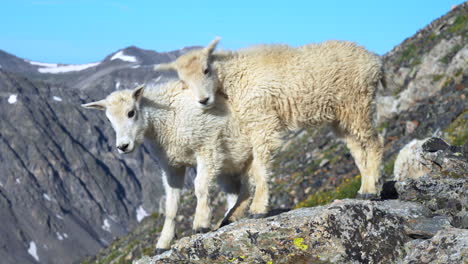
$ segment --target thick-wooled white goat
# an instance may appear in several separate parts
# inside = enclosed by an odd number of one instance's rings
[[[242,132],[248,136],[253,148],[253,166],[256,189],[250,211],[255,215],[264,215],[267,211],[269,197],[267,180],[271,173],[271,166],[274,154],[280,143],[281,133],[288,129],[296,129],[326,123],[330,124],[338,136],[344,138],[362,175],[362,183],[359,191],[361,198],[369,198],[378,195],[377,183],[380,177],[380,167],[382,155],[382,143],[372,121],[374,109],[373,104],[376,88],[382,76],[382,63],[378,56],[351,42],[329,41],[318,44],[310,44],[295,48],[285,45],[264,45],[252,47],[236,52],[213,52],[220,38],[216,38],[205,48],[186,53],[173,62],[155,66],[155,70],[176,70],[180,79],[186,83],[200,108],[207,109],[216,105],[221,98],[227,98],[233,109],[232,113],[241,123]]]
[[[210,226],[211,211],[209,201],[209,186],[216,178],[222,187],[228,194],[228,208],[232,208],[235,202],[242,203],[244,207],[248,198],[248,182],[241,184],[250,167],[251,155],[251,148],[247,140],[241,135],[236,123],[231,120],[228,107],[221,102],[208,113],[197,107],[191,99],[190,92],[181,81],[173,81],[164,84],[157,88],[146,89],[142,86],[132,90],[122,90],[111,93],[107,98],[100,101],[84,104],[83,107],[104,110],[116,133],[116,145],[120,153],[128,153],[132,151],[146,139],[153,143],[158,160],[163,173],[163,181],[166,194],[165,219],[164,226],[156,247],[160,251],[169,248],[175,233],[175,219],[178,208],[180,193],[184,183],[185,167],[190,166],[197,166],[197,175],[194,182],[195,192],[197,203],[193,226],[196,232],[206,232]],[[240,208],[233,214],[227,215],[233,220],[246,208]]]

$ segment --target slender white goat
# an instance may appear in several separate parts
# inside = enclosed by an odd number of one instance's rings
[[[174,81],[163,84],[158,88],[146,89],[142,86],[132,90],[122,90],[113,92],[105,100],[84,104],[83,107],[104,110],[116,133],[116,145],[120,153],[130,153],[147,138],[154,146],[158,161],[163,173],[162,177],[166,194],[165,219],[163,230],[156,246],[158,253],[169,247],[175,233],[175,219],[178,208],[180,193],[183,186],[186,166],[197,166],[197,175],[194,182],[197,205],[193,225],[195,232],[206,232],[210,226],[211,211],[208,199],[209,186],[216,177],[224,190],[228,193],[231,209],[234,201],[245,207],[244,200],[248,199],[248,182],[240,184],[250,167],[251,155],[251,148],[247,140],[241,135],[236,123],[229,118],[229,109],[221,102],[207,113],[194,105],[191,99],[189,91],[181,81]],[[227,214],[228,221],[234,221],[245,208],[240,208],[235,213]]]
[[[376,87],[382,76],[381,61],[378,56],[351,42],[332,41],[293,48],[286,45],[266,45],[253,47],[236,52],[213,52],[220,38],[216,38],[207,47],[184,54],[172,63],[156,65],[155,70],[176,70],[180,79],[186,83],[200,108],[207,109],[216,105],[220,98],[226,97],[233,109],[232,113],[241,123],[243,134],[248,135],[253,148],[253,165],[256,190],[250,210],[255,215],[263,216],[267,211],[269,197],[267,181],[270,174],[273,156],[280,143],[281,133],[286,130],[313,126],[325,123],[331,124],[338,136],[344,138],[362,175],[362,183],[359,191],[361,198],[369,198],[378,195],[377,183],[380,176],[379,170],[382,154],[382,143],[372,123],[373,103]]]

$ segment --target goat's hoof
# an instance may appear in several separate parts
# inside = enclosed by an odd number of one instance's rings
[[[268,215],[265,213],[261,213],[259,214],[251,214],[250,213],[249,218],[254,219],[259,219],[264,218]]]
[[[154,250],[155,255],[159,255],[165,252],[166,251],[170,250],[169,249],[157,248]]]
[[[233,223],[233,222],[226,218],[224,219],[223,220],[220,225],[219,228],[229,225],[232,223]]]
[[[192,232],[195,234],[201,234],[206,233],[211,231],[210,228],[200,228],[196,229]]]
[[[356,199],[365,200],[372,200],[380,198],[377,194],[368,193],[360,194],[358,193],[356,197]]]

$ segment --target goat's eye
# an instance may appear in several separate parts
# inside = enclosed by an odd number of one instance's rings
[[[133,118],[135,114],[135,110],[130,110],[132,111],[129,111],[127,115],[128,115],[128,118]]]
[[[203,72],[205,75],[209,74],[210,72],[209,68],[206,68]]]

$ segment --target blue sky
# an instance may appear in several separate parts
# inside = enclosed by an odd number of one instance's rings
[[[0,48],[17,56],[35,61],[61,63],[86,63],[99,61],[112,52],[130,45],[135,45],[141,48],[159,51],[168,51],[192,45],[206,45],[214,36],[221,36],[222,40],[220,46],[225,49],[235,49],[258,43],[286,43],[294,46],[331,39],[348,40],[356,42],[379,54],[384,54],[433,20],[448,12],[452,6],[464,2],[459,0],[396,0],[388,1],[368,0],[340,1],[336,0],[282,1],[251,1],[238,0],[199,1],[143,0],[139,1],[85,0],[0,0],[1,11],[0,22],[2,26],[0,37]]]

